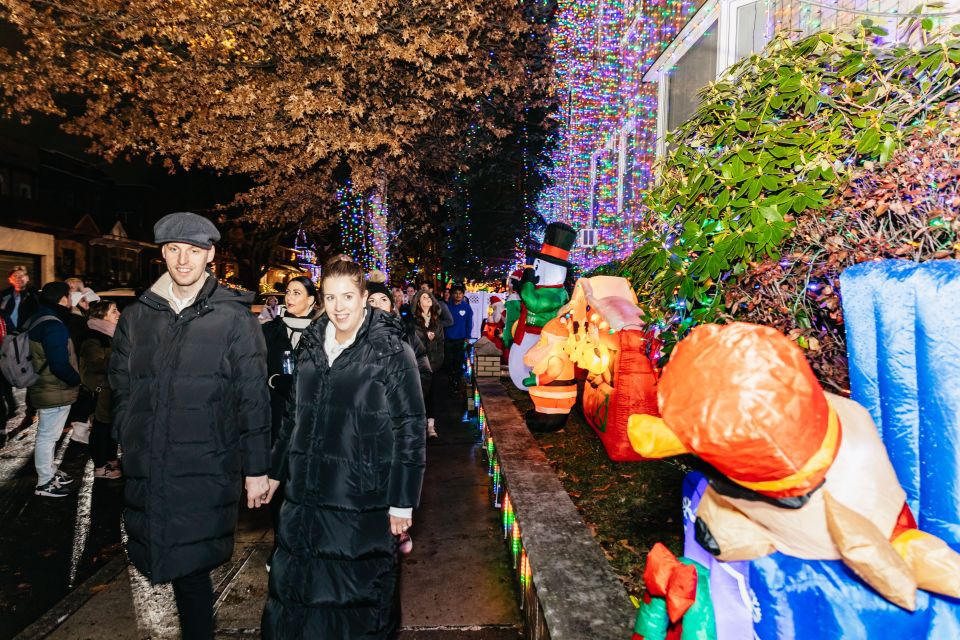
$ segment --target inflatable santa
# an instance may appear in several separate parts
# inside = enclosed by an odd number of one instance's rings
[[[525,417],[528,428],[535,432],[550,432],[562,429],[565,425],[569,414],[577,400],[577,386],[574,363],[565,351],[570,335],[567,317],[554,317],[543,327],[538,341],[526,354],[524,363],[532,368],[531,374],[524,382],[527,387],[535,408],[527,411]]]
[[[520,283],[523,273],[523,269],[517,269],[507,278],[507,284],[508,294],[504,303],[504,329],[502,334],[503,348],[507,357],[509,349],[512,344],[513,332],[520,315],[520,311],[522,305],[519,293],[520,289]]]
[[[528,390],[523,381],[531,374],[531,368],[524,363],[524,355],[539,339],[539,334],[548,321],[555,317],[559,309],[568,301],[569,297],[563,286],[570,266],[568,259],[576,236],[575,230],[565,223],[550,223],[546,228],[542,249],[534,257],[534,264],[524,270],[520,286],[521,309],[520,315],[512,332],[512,344],[508,361],[511,380],[518,389]]]

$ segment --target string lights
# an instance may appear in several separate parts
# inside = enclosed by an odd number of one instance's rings
[[[651,170],[656,151],[657,86],[641,81],[644,73],[679,31],[696,6],[691,0],[567,0],[560,2],[553,43],[561,94],[566,96],[560,140],[553,159],[552,186],[542,194],[538,211],[548,220],[566,220],[579,229],[597,229],[596,247],[574,246],[572,260],[585,269],[627,256],[633,249],[634,225],[644,214],[642,191],[651,184]]]
[[[337,193],[340,210],[340,225],[342,242],[344,251],[360,264],[365,271],[380,270],[387,274],[387,257],[390,234],[388,223],[388,208],[382,197],[377,192],[367,196],[354,192],[349,182],[347,186],[340,188]]]
[[[596,246],[589,247],[577,242],[570,259],[585,270],[625,257],[633,251],[636,231],[658,224],[645,205],[645,194],[654,184],[652,169],[657,153],[658,84],[642,79],[669,45],[686,51],[702,34],[693,32],[678,42],[680,31],[698,10],[709,13],[722,0],[560,0],[552,42],[559,95],[563,97],[560,113],[562,124],[550,174],[551,186],[542,192],[537,208],[546,221],[565,220],[578,229],[596,229]],[[754,41],[768,42],[776,32],[787,31],[798,37],[826,28],[838,29],[853,25],[867,16],[878,17],[893,41],[900,41],[910,29],[910,20],[925,16],[938,25],[955,15],[957,11],[911,12],[917,4],[912,0],[760,0],[751,15],[758,16],[748,27],[757,30]]]

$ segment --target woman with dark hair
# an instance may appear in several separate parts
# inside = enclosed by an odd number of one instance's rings
[[[114,332],[121,316],[115,302],[100,300],[89,305],[89,317],[86,321],[86,329],[80,333],[77,343],[79,347],[79,371],[82,384],[93,394],[94,406],[89,437],[90,456],[94,463],[94,479],[119,479],[122,475],[118,458],[118,444],[111,434],[113,418],[112,393],[107,375]]]
[[[285,481],[285,500],[279,516],[278,545],[272,557],[268,601],[262,618],[263,640],[390,638],[397,628],[398,540],[412,525],[412,511],[419,501],[425,460],[423,403],[414,353],[404,338],[402,321],[368,306],[363,272],[355,262],[337,261],[326,264],[321,285],[326,313],[303,332],[297,357],[290,414],[284,415],[280,433],[274,445],[269,495]]]
[[[400,317],[399,310],[396,306],[384,282],[372,279],[367,279],[368,303],[371,308],[381,310],[395,317]],[[426,345],[408,323],[406,334],[407,341],[413,349],[416,357],[422,384],[425,378],[428,385],[432,375],[432,371],[428,356]]]
[[[268,386],[270,390],[271,412],[271,432],[273,441],[277,439],[293,378],[293,369],[301,336],[311,322],[319,316],[316,306],[318,297],[315,285],[307,276],[297,276],[287,283],[284,299],[285,306],[277,317],[261,325],[267,348]],[[283,499],[282,489],[271,502],[270,507],[275,533],[277,529],[279,514]]]
[[[414,335],[424,345],[430,370],[438,374],[444,362],[444,331],[439,304],[430,291],[422,290],[415,294],[411,306],[411,315],[407,319],[408,332]],[[421,380],[427,418],[427,435],[431,440],[438,437],[435,424],[436,389],[439,385],[434,384],[432,375],[425,378],[421,375]]]

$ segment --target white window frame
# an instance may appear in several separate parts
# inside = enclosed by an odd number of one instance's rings
[[[657,101],[656,153],[658,160],[666,154],[666,139],[669,108],[669,93],[670,71],[704,35],[716,21],[717,28],[717,66],[714,78],[718,77],[735,62],[737,37],[737,12],[741,7],[765,0],[707,0],[682,29],[645,74],[643,78],[643,82],[656,82],[658,86]],[[769,20],[769,4],[767,4],[768,17],[764,28],[766,35],[770,35]]]
[[[643,82],[658,82],[656,149],[657,158],[664,157],[666,150],[666,141],[670,71],[683,56],[699,41],[714,22],[719,20],[721,0],[708,0],[685,25],[670,44],[661,54],[644,76]],[[717,22],[719,30],[721,23]],[[718,34],[718,41],[722,35]]]
[[[596,227],[595,203],[598,157],[604,151],[602,147],[593,151],[590,158],[590,173],[589,192],[590,196],[588,213],[589,217],[589,227]]]
[[[737,43],[739,34],[737,29],[738,23],[738,12],[742,7],[752,4],[763,4],[766,8],[766,16],[764,37],[768,39],[771,35],[770,22],[770,4],[764,0],[722,0],[720,9],[720,13],[717,61],[717,78],[737,61],[736,57]]]
[[[621,169],[622,150],[618,145],[622,134],[620,129],[616,129],[607,136],[602,146],[595,148],[591,155],[590,166],[590,227],[597,227],[599,224],[595,214],[596,201],[595,196],[597,183],[598,161],[601,156],[618,152],[620,156],[616,167],[618,171]],[[618,193],[618,216],[620,211],[619,207],[621,187],[618,183],[617,187]],[[619,172],[617,178],[619,183]]]

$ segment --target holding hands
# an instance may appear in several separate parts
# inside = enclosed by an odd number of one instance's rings
[[[412,518],[402,518],[391,515],[390,514],[389,519],[391,533],[398,536],[406,532],[412,525]]]
[[[273,492],[268,482],[268,477],[264,475],[254,477],[248,476],[245,480],[245,487],[247,495],[247,504],[248,508],[257,508],[264,504],[268,503]]]

